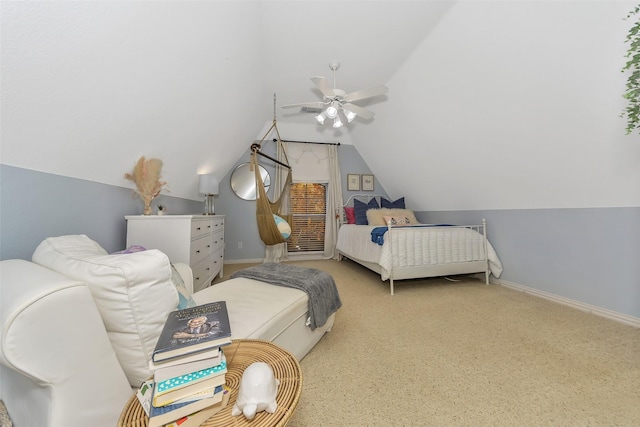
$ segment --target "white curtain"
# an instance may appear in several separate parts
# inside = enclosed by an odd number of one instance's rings
[[[324,259],[337,258],[335,247],[337,241],[338,227],[337,215],[339,215],[343,205],[340,170],[337,145],[329,144],[294,143],[290,142],[286,144],[286,152],[290,163],[293,167],[293,182],[327,183],[327,191],[324,250],[322,255]]]
[[[264,263],[274,262],[278,263],[287,260],[287,242],[274,245],[268,245],[266,246]],[[288,174],[288,170],[284,167],[276,165],[274,181],[274,194],[282,194],[282,190]],[[287,158],[285,152],[284,143],[281,141],[277,141],[277,159],[282,162],[286,162]],[[281,209],[282,212],[290,212],[289,198],[285,198],[282,202]]]
[[[328,166],[329,178],[328,182],[327,203],[325,229],[325,237],[323,258],[338,258],[338,254],[335,250],[338,234],[338,223],[343,205],[341,182],[342,182],[338,154],[338,149],[336,145],[327,145],[329,161]]]

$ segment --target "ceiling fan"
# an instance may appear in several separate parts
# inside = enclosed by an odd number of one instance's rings
[[[324,77],[312,77],[311,79],[323,95],[323,101],[285,105],[281,108],[301,108],[301,111],[314,112],[321,113],[314,117],[320,124],[324,124],[327,119],[333,119],[333,128],[338,128],[353,121],[358,116],[367,119],[373,118],[374,113],[366,109],[356,105],[353,102],[388,93],[388,88],[383,85],[373,87],[353,92],[347,94],[344,90],[335,87],[335,77],[336,71],[340,66],[340,62],[334,61],[328,65],[333,72],[333,89],[329,84]]]

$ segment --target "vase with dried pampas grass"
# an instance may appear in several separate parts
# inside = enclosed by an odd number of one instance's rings
[[[143,155],[137,162],[132,173],[126,173],[125,178],[136,183],[136,193],[142,200],[144,204],[144,215],[151,215],[152,211],[151,204],[154,198],[156,198],[168,183],[160,180],[160,174],[163,163],[160,159],[146,159]]]

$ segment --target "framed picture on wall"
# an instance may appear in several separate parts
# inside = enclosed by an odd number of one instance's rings
[[[362,176],[361,174],[362,180],[362,190],[365,191],[373,191],[374,189],[374,175],[370,175],[364,174]]]
[[[348,191],[359,191],[360,189],[360,175],[356,174],[347,174],[347,187]]]

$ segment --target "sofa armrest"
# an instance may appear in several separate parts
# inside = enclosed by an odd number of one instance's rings
[[[192,270],[189,265],[182,263],[175,263],[174,266],[182,278],[184,282],[186,288],[190,295],[193,294],[193,275]]]
[[[0,329],[2,333],[0,351],[0,362],[3,366],[3,386],[5,403],[16,425],[60,426],[115,425],[122,409],[131,395],[131,388],[112,348],[100,315],[87,284],[67,277],[42,266],[23,260],[0,261]]]

